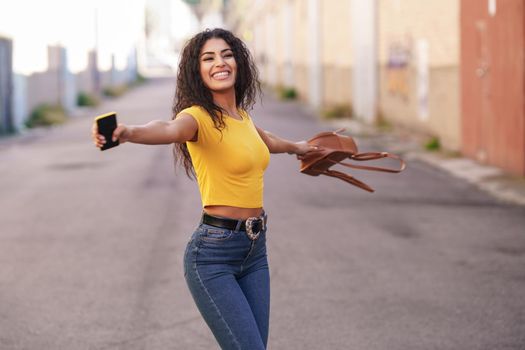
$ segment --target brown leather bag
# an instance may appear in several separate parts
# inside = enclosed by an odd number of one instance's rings
[[[351,184],[359,187],[370,192],[374,192],[374,190],[366,184],[345,173],[338,171],[328,169],[337,164],[352,168],[393,173],[399,173],[405,169],[406,164],[399,156],[385,152],[374,152],[358,153],[357,145],[351,136],[338,134],[346,129],[340,129],[333,132],[323,132],[316,135],[306,142],[310,145],[319,147],[318,149],[309,153],[301,159],[301,172],[312,176],[325,175],[338,178]],[[347,158],[356,161],[365,161],[384,158],[392,158],[400,161],[400,169],[395,169],[368,166],[362,166],[341,162]]]

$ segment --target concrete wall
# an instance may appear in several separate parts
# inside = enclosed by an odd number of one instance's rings
[[[14,126],[15,130],[19,130],[23,129],[25,121],[28,115],[27,91],[27,80],[26,76],[18,74],[13,74],[13,112]]]
[[[379,0],[379,74],[380,86],[379,109],[386,119],[424,133],[439,136],[444,147],[453,150],[459,150],[461,142],[460,133],[459,74],[459,0],[424,1],[410,0]]]
[[[400,124],[423,133],[438,136],[446,148],[458,151],[460,143],[459,84],[459,0],[286,0],[280,1],[260,0],[251,2],[242,1],[239,6],[243,11],[234,10],[240,17],[228,21],[243,29],[241,34],[250,31],[255,34],[252,43],[264,81],[271,85],[291,85],[298,91],[300,98],[314,107],[325,108],[339,104],[351,104],[359,116],[371,123],[379,114],[390,122]]]
[[[322,54],[321,59],[322,63],[323,91],[323,106],[327,107],[344,104],[348,105],[352,105],[352,63],[353,65],[351,30],[351,10],[349,1],[344,1],[330,0],[321,2],[321,19],[320,28],[322,40]]]
[[[232,14],[242,13],[242,18],[230,19],[226,21],[236,26],[237,32],[241,37],[248,31],[254,35],[253,40],[247,40],[256,57],[262,80],[271,85],[280,85],[295,88],[301,99],[315,107],[339,104],[351,104],[351,94],[352,62],[350,32],[350,1],[326,0],[286,0],[284,1],[260,1],[248,3],[243,1],[229,7]],[[336,17],[337,23],[333,22]]]
[[[6,38],[0,38],[0,133],[13,131],[14,125],[13,121],[12,106],[13,83],[12,64],[12,41]]]
[[[302,100],[308,101],[309,93],[308,56],[308,49],[307,42],[308,38],[307,27],[307,16],[308,10],[306,1],[302,0],[292,0],[293,8],[292,10],[293,14],[293,56],[294,58],[292,63],[294,79],[294,86]]]
[[[27,109],[30,113],[37,106],[41,104],[60,104],[61,98],[59,94],[60,88],[60,80],[57,71],[49,71],[41,73],[35,73],[27,77],[27,88],[26,92],[27,96]]]
[[[459,104],[459,79],[457,67],[438,67],[430,69],[428,86],[430,86],[428,94],[428,117],[424,117],[418,112],[421,108],[416,89],[417,75],[412,68],[402,72],[393,72],[381,66],[380,75],[380,108],[386,120],[424,134],[439,136],[445,148],[452,150],[459,150],[460,145]]]
[[[377,76],[377,5],[376,1],[366,0],[351,0],[351,10],[352,14],[351,19],[352,31],[351,35],[352,39],[353,67],[354,72],[352,81],[353,91],[353,103],[354,115],[360,119],[372,123],[376,119],[377,113],[377,101],[378,97]]]
[[[28,76],[17,74],[13,74],[13,83],[12,106],[14,130],[18,130],[24,128],[24,123],[36,107],[42,104],[59,104],[71,113],[76,107],[78,93],[82,92],[97,95],[101,93],[104,87],[126,84],[135,80],[137,76],[137,68],[136,53],[131,53],[128,62],[128,68],[123,70],[116,69],[115,65],[108,71],[97,71],[96,58],[93,52],[89,54],[88,65],[85,70],[76,74],[71,73],[68,68],[66,48],[58,47],[49,47],[48,52],[49,67],[47,71],[34,73]]]

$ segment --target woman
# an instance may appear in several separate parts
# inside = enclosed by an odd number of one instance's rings
[[[269,153],[290,153],[300,157],[312,150],[304,141],[295,143],[282,139],[255,126],[247,111],[251,109],[260,90],[257,71],[250,54],[242,41],[225,29],[213,29],[199,33],[190,40],[183,50],[178,73],[172,121],[153,121],[141,126],[118,125],[113,135],[113,140],[145,144],[175,144],[175,156],[189,175],[197,178],[203,206],[203,216],[187,246],[184,258],[184,274],[191,293],[198,308],[222,349],[265,349],[268,340],[270,287],[265,240],[267,217],[263,209],[263,175],[269,161]],[[106,141],[93,125],[93,136],[96,146],[101,147]]]

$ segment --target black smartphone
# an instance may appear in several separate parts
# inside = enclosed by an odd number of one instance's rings
[[[115,147],[119,145],[119,140],[112,141],[112,137],[113,133],[117,126],[116,112],[111,112],[96,117],[95,120],[97,124],[98,128],[98,132],[106,138],[106,143],[100,148],[102,152],[103,151]]]

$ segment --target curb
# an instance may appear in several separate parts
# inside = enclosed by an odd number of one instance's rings
[[[480,164],[471,159],[462,157],[454,158],[448,158],[438,153],[421,152],[419,153],[408,153],[407,155],[413,159],[418,159],[436,168],[439,168],[456,177],[464,180],[474,185],[497,199],[507,203],[525,206],[525,178],[511,175],[496,167],[487,165]]]

